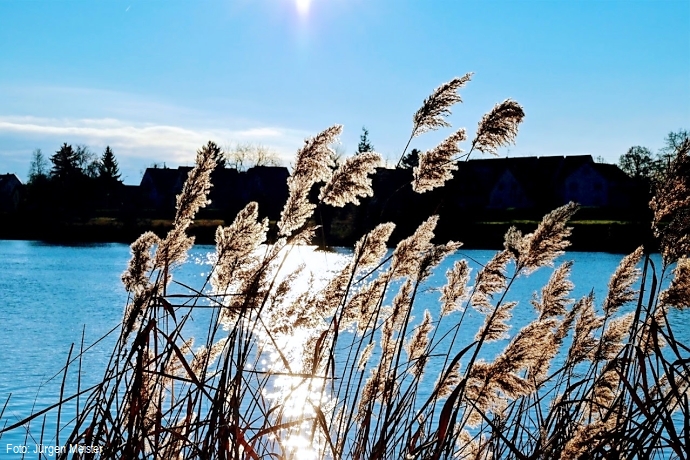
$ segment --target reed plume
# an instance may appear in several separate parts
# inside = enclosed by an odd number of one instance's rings
[[[155,245],[159,244],[160,240],[153,232],[145,232],[129,247],[132,255],[127,269],[123,274],[121,278],[125,288],[129,292],[135,294],[148,285],[149,280],[148,276],[150,271],[153,267],[151,252]]]
[[[636,298],[636,291],[631,287],[639,276],[639,271],[635,267],[639,262],[643,254],[643,247],[638,247],[635,251],[623,259],[610,279],[608,292],[603,305],[604,313],[608,316],[613,314],[618,311],[620,307]]]
[[[448,127],[451,125],[443,119],[451,114],[450,107],[454,104],[463,101],[457,91],[470,81],[473,74],[468,73],[461,77],[457,77],[435,89],[429,97],[425,99],[420,109],[414,114],[413,121],[413,136],[419,135],[425,132],[443,127]]]
[[[594,307],[594,297],[592,292],[589,295],[579,300],[574,308],[579,312],[575,325],[574,336],[568,354],[568,359],[571,363],[576,364],[586,359],[591,359],[596,349],[598,342],[592,333],[602,326],[604,321],[602,317],[597,316]]]
[[[541,292],[541,300],[532,299],[531,303],[539,313],[539,319],[544,319],[561,316],[567,313],[566,305],[572,301],[567,297],[573,289],[574,285],[568,278],[570,274],[573,262],[569,261],[564,263],[555,270]]]
[[[665,264],[672,264],[681,257],[690,255],[690,139],[686,138],[677,148],[673,159],[663,181],[657,186],[655,195],[650,202],[650,207],[653,212],[652,228],[660,243],[661,250]]]
[[[514,143],[518,130],[518,126],[522,121],[524,117],[524,112],[521,106],[516,102],[509,98],[501,103],[495,105],[491,111],[484,115],[479,123],[475,138],[472,142],[472,150],[476,149],[484,153],[489,153],[494,155],[498,155],[498,147],[505,146]]]
[[[393,253],[392,266],[396,277],[409,277],[416,276],[419,272],[421,264],[421,256],[432,248],[431,240],[434,235],[434,230],[438,221],[438,216],[436,215],[430,217],[419,226],[413,235],[399,242]]]
[[[213,273],[211,283],[216,292],[223,295],[227,293],[230,286],[252,272],[246,268],[254,266],[258,261],[253,255],[254,251],[266,240],[266,234],[268,230],[268,219],[258,220],[258,203],[252,202],[239,212],[230,226],[226,227],[218,227],[215,235],[217,260]]]
[[[560,262],[528,306],[515,287],[532,272],[555,263],[567,247],[571,230],[566,224],[578,208],[573,202],[548,213],[530,234],[509,228],[502,249],[476,270],[473,286],[468,286],[472,269],[466,260],[457,260],[438,284],[437,268],[461,246],[455,241],[434,242],[439,216],[432,215],[391,250],[387,249],[395,224],[381,223],[358,240],[350,257],[318,274],[306,263],[294,265],[291,258],[314,234],[308,222],[316,206],[307,199],[315,184],[323,181],[319,201],[339,207],[372,193],[369,177],[380,157],[367,152],[347,161],[333,172],[331,147],[343,128],[337,124],[303,143],[288,182],[289,196],[277,225],[278,237],[267,244],[270,223],[260,217],[257,203],[249,203],[228,226],[217,228],[211,271],[199,287],[176,281],[175,268],[184,262],[193,239],[186,234],[197,212],[208,203],[209,180],[220,150],[211,142],[197,151],[197,162],[179,196],[173,229],[163,238],[147,232],[131,245],[132,256],[122,280],[129,297],[120,332],[101,383],[81,392],[86,398],[70,425],[59,422],[63,398],[56,404],[58,433],[69,431],[68,442],[104,446],[103,458],[148,459],[326,459],[451,458],[683,458],[687,451],[690,377],[687,345],[680,343],[671,326],[674,309],[690,308],[690,263],[687,256],[687,144],[682,145],[660,195],[652,203],[655,229],[661,239],[664,264],[658,275],[652,259],[640,248],[624,258],[609,281],[606,298],[598,305],[592,292],[573,303],[572,262]],[[482,118],[472,149],[490,153],[513,140],[524,115],[520,106],[508,99]],[[442,185],[451,173],[465,130],[459,130],[423,157],[414,172],[417,191]],[[457,91],[471,78],[471,73],[437,88],[415,115],[413,135],[446,126],[451,105],[461,101]],[[209,321],[194,354],[188,326],[208,313]],[[0,429],[0,434],[27,425],[42,412]],[[511,317],[528,319],[516,333],[511,328]],[[414,315],[430,305],[439,310],[435,321],[428,307],[420,319]],[[424,381],[424,374],[439,373],[434,383]],[[675,261],[670,284],[667,269]]]
[[[160,240],[154,261],[154,267],[166,270],[173,265],[183,263],[186,259],[187,251],[193,246],[194,238],[186,235],[186,231],[192,223],[199,209],[209,204],[208,194],[212,185],[210,176],[217,163],[219,149],[215,143],[210,141],[197,152],[195,166],[189,172],[180,194],[176,197],[177,209],[172,228],[164,239]]]
[[[492,259],[477,273],[474,290],[470,298],[470,304],[481,312],[486,312],[491,310],[493,306],[491,302],[494,295],[503,290],[506,286],[506,273],[505,275],[506,266],[510,259],[510,254],[506,251],[501,251],[496,253]]]
[[[364,370],[365,367],[371,357],[375,344],[374,342],[371,342],[362,352],[357,366],[360,371]]]
[[[394,223],[384,223],[378,225],[371,231],[360,239],[354,246],[354,262],[361,268],[365,268],[375,266],[383,257],[387,250],[387,243],[395,227]]]
[[[365,197],[374,195],[371,186],[371,180],[368,176],[375,172],[376,167],[381,163],[381,158],[379,154],[374,152],[365,152],[348,158],[336,170],[329,181],[322,188],[320,192],[319,199],[325,203],[337,207],[342,207],[349,203],[356,205],[360,204],[358,197]]]
[[[678,261],[673,271],[674,277],[668,289],[664,290],[660,295],[660,304],[666,306],[673,306],[679,309],[686,309],[690,308],[690,259],[687,257],[681,257]]]
[[[600,338],[599,343],[593,357],[594,361],[605,361],[613,359],[619,353],[626,343],[625,339],[629,333],[634,320],[634,313],[628,313],[628,314],[615,318],[608,323]]]
[[[367,328],[371,326],[371,316],[376,314],[381,299],[385,292],[387,280],[377,277],[352,296],[345,307],[340,321],[342,327],[346,327],[351,324],[358,323],[358,331],[363,334]]]
[[[442,372],[439,377],[434,386],[438,398],[441,399],[447,398],[453,391],[461,381],[462,377],[460,373],[461,364],[457,361],[448,372]]]
[[[427,309],[424,313],[424,318],[421,324],[414,331],[411,338],[405,347],[408,357],[408,362],[412,363],[412,372],[414,376],[420,377],[426,363],[425,353],[426,354],[429,341],[428,335],[432,328],[432,320],[431,315]]]
[[[531,323],[526,326],[519,331],[500,355],[498,356],[493,364],[499,372],[508,373],[508,372],[517,373],[523,370],[532,369],[546,356],[551,357],[555,356],[557,349],[554,349],[554,343],[551,337],[558,323],[555,319],[550,318],[543,320],[538,320]]]
[[[288,199],[282,212],[278,226],[281,235],[287,236],[303,226],[316,207],[308,201],[308,195],[313,185],[320,181],[329,182],[332,176],[333,159],[336,153],[328,146],[337,141],[337,137],[342,133],[342,125],[333,125],[312,138],[306,139],[304,145],[297,153],[294,168],[288,180],[288,188],[289,192]]]
[[[483,325],[478,331],[475,337],[476,341],[483,341],[488,342],[500,340],[508,337],[506,333],[510,329],[510,325],[508,323],[512,316],[511,310],[517,305],[517,302],[503,302],[497,306],[493,312],[488,312]]]
[[[454,157],[463,151],[456,145],[462,141],[466,140],[465,129],[463,128],[454,133],[433,149],[422,153],[419,158],[419,164],[413,170],[413,179],[412,186],[414,191],[418,193],[423,193],[432,189],[443,186],[446,181],[452,178],[452,171],[457,170],[457,165],[455,164]]]
[[[518,270],[529,273],[540,267],[552,264],[554,259],[563,253],[570,244],[567,238],[571,235],[572,228],[566,226],[568,221],[578,209],[578,204],[571,202],[548,213],[542,220],[534,232],[524,236],[517,230],[513,228],[507,233],[504,245],[516,262]]]
[[[461,308],[460,303],[464,301],[468,294],[467,287],[471,270],[464,259],[455,263],[452,269],[446,272],[447,283],[441,290],[442,294],[440,300],[442,304],[441,309],[441,317]]]

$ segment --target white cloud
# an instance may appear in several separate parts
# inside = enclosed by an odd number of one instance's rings
[[[276,150],[287,165],[308,134],[296,130],[278,127],[258,127],[246,129],[199,129],[168,124],[137,123],[111,118],[65,119],[30,117],[7,117],[0,117],[0,134],[19,138],[32,139],[36,144],[49,141],[57,146],[63,142],[74,144],[86,144],[96,149],[109,145],[116,150],[118,157],[126,157],[152,161],[166,161],[172,164],[188,164],[193,162],[196,150],[210,140],[224,146],[237,142],[259,143]]]

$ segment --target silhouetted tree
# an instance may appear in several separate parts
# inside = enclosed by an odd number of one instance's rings
[[[259,145],[255,145],[247,143],[239,143],[229,149],[225,154],[229,165],[240,171],[244,171],[255,166],[280,166],[280,159],[277,153],[269,148]]]
[[[51,158],[53,165],[50,174],[52,178],[62,182],[66,182],[83,175],[83,173],[80,167],[80,159],[72,146],[65,143],[63,145]]]
[[[116,182],[120,181],[121,174],[120,173],[118,163],[110,147],[107,145],[98,165],[98,175],[99,179],[109,182]]]
[[[46,181],[50,172],[47,160],[39,147],[32,152],[32,159],[30,165],[28,176],[28,183],[34,183],[38,181]]]
[[[356,154],[367,152],[374,152],[374,147],[371,143],[368,137],[369,131],[364,126],[362,129],[363,132],[360,136],[360,140]]]
[[[660,173],[665,176],[665,171],[667,171],[676,155],[676,153],[685,140],[690,138],[690,131],[683,129],[681,129],[675,132],[669,132],[665,139],[665,145],[660,150],[657,155],[657,159],[659,163]]]
[[[419,156],[420,150],[414,148],[402,158],[400,167],[403,169],[409,169],[413,168],[417,166],[419,162]]]
[[[35,210],[41,210],[49,207],[54,195],[52,191],[52,182],[50,178],[50,168],[47,159],[40,149],[36,148],[32,153],[32,157],[29,169],[26,190],[22,206],[26,209]]]
[[[652,178],[656,168],[654,159],[651,152],[648,148],[640,146],[633,146],[623,155],[619,159],[619,167],[622,170],[632,178],[638,180],[650,181]]]
[[[91,178],[96,178],[99,176],[100,166],[100,160],[95,153],[90,150],[88,146],[79,143],[74,150],[77,158],[77,163],[84,176]]]

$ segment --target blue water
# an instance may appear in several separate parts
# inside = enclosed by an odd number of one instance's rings
[[[0,409],[11,394],[2,420],[11,424],[56,401],[59,394],[63,368],[71,346],[74,342],[74,355],[79,351],[83,331],[86,345],[93,343],[119,324],[127,297],[119,279],[129,260],[129,247],[123,244],[55,245],[29,241],[0,241]],[[572,280],[576,286],[571,298],[579,298],[593,290],[597,299],[603,299],[609,278],[620,261],[622,255],[602,253],[568,253],[558,261],[573,260]],[[508,300],[520,300],[520,305],[514,310],[514,333],[535,316],[528,300],[548,279],[551,269],[541,269],[528,278],[520,279],[512,289]],[[436,320],[435,302],[440,294],[427,288],[444,284],[446,270],[460,257],[484,263],[493,255],[493,251],[464,251],[446,260],[436,271],[423,293],[423,299],[414,313],[418,320],[422,318],[422,309],[429,308]],[[87,352],[82,363],[82,389],[100,381],[116,337],[112,334]],[[177,273],[178,279],[196,286],[205,279],[209,266],[195,263],[214,249],[210,246],[197,246],[192,250],[190,262]],[[15,430],[0,438],[0,458],[6,458],[6,444],[25,444],[23,431]],[[76,391],[76,370],[79,362],[71,363],[65,395]],[[39,441],[42,417],[31,422],[31,436],[26,443],[31,446]],[[678,341],[690,344],[690,327],[676,327]],[[672,321],[684,325],[690,318],[688,314],[673,312]],[[55,438],[55,426],[47,423],[44,443]],[[63,415],[63,421],[68,421],[75,415],[71,412]],[[474,276],[478,264],[472,262]],[[206,326],[200,322],[196,327],[200,330]],[[62,440],[68,433],[61,433]],[[437,378],[433,374],[430,383]]]

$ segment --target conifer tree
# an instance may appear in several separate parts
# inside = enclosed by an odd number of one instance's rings
[[[374,152],[374,147],[371,143],[368,137],[369,133],[365,126],[362,129],[363,132],[360,136],[360,140],[356,154],[367,152]]]
[[[51,172],[51,177],[60,181],[67,181],[81,175],[81,170],[79,166],[79,159],[77,154],[70,145],[63,143],[63,146],[50,158],[53,165]]]
[[[119,167],[111,148],[107,146],[103,154],[99,163],[99,178],[106,181],[111,182],[115,182],[120,180],[121,175],[119,169]]]

